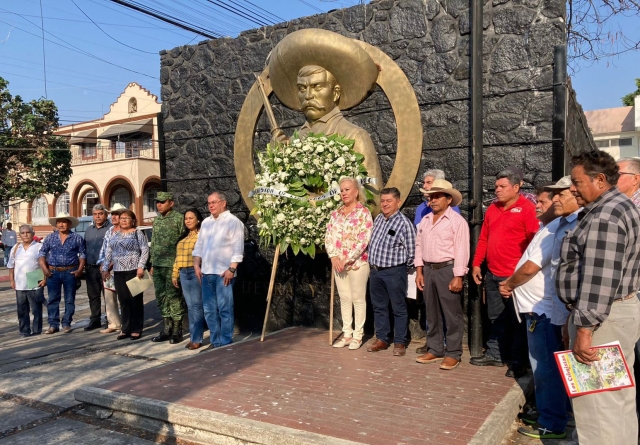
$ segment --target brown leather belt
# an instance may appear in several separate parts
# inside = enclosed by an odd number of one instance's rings
[[[615,303],[631,299],[636,297],[637,295],[637,291],[635,291],[630,294],[624,297],[617,299],[616,299],[612,302]],[[571,311],[576,308],[574,303],[569,303],[571,304],[565,304],[567,310]]]
[[[58,272],[65,271],[66,271],[79,268],[78,267],[77,263],[76,265],[60,267],[54,266],[49,266],[49,269],[55,271],[60,271]]]
[[[453,265],[454,264],[454,260],[450,260],[446,261],[437,263],[432,263],[426,262],[423,264],[427,267],[429,267],[434,270],[440,269],[449,265]]]

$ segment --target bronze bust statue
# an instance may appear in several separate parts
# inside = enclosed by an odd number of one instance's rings
[[[296,32],[287,36],[278,44],[270,58],[269,65],[269,73],[274,93],[285,106],[302,111],[307,121],[298,131],[301,137],[309,133],[330,135],[337,134],[355,141],[354,150],[364,155],[364,163],[369,177],[377,179],[375,188],[380,190],[382,183],[381,171],[376,151],[370,136],[367,131],[347,120],[340,110],[351,108],[364,100],[375,85],[379,69],[367,53],[350,39],[333,33],[310,35],[312,34]],[[280,141],[285,141],[286,137],[281,131],[273,136]]]

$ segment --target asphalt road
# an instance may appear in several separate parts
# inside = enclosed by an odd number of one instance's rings
[[[45,444],[130,445],[189,443],[142,430],[135,425],[124,425],[86,415],[82,405],[72,397],[75,389],[117,379],[167,363],[190,357],[199,352],[184,349],[189,337],[185,330],[185,341],[176,345],[166,343],[156,344],[149,340],[158,330],[160,317],[155,300],[153,287],[144,293],[145,311],[145,327],[142,340],[116,340],[116,334],[101,334],[98,329],[86,333],[83,329],[89,322],[89,308],[84,281],[76,299],[76,311],[72,325],[73,332],[21,338],[18,333],[15,293],[2,278],[7,276],[6,268],[0,268],[0,445],[35,443]],[[43,333],[48,327],[45,307],[44,314]],[[65,308],[61,303],[61,314]]]

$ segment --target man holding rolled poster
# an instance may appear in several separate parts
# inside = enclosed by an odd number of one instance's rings
[[[615,187],[619,178],[619,168],[611,155],[602,151],[590,151],[572,157],[571,191],[584,209],[579,213],[576,228],[568,233],[562,244],[556,282],[558,295],[570,311],[568,322],[571,349],[578,361],[587,364],[599,360],[593,346],[619,341],[629,366],[633,368],[635,343],[640,336],[640,303],[636,296],[640,267],[640,213],[632,201]],[[635,406],[635,391],[632,387],[615,391],[608,391],[580,396],[572,399],[579,445],[637,445],[638,429]]]
[[[19,235],[21,242],[13,247],[8,255],[7,264],[11,286],[16,292],[17,309],[19,324],[19,332],[22,337],[28,337],[32,335],[40,335],[42,331],[42,308],[44,301],[44,287],[47,282],[40,268],[38,257],[42,244],[34,241],[35,232],[30,225],[22,225],[19,229]],[[29,308],[33,315],[33,325],[30,326]]]

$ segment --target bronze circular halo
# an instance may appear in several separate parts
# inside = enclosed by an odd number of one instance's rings
[[[420,109],[412,86],[402,69],[387,55],[379,49],[364,42],[353,40],[363,48],[380,68],[376,82],[388,98],[394,114],[397,130],[397,144],[396,157],[392,171],[386,184],[377,188],[394,187],[398,188],[401,194],[401,205],[403,204],[412,188],[420,166],[423,136]],[[254,202],[248,195],[255,185],[254,150],[254,142],[257,123],[264,106],[257,82],[255,82],[248,93],[238,117],[234,141],[234,163],[237,180],[244,200],[250,211],[254,206]],[[273,92],[268,66],[260,75],[265,93],[268,97]],[[379,209],[375,209],[374,214],[378,213]]]

